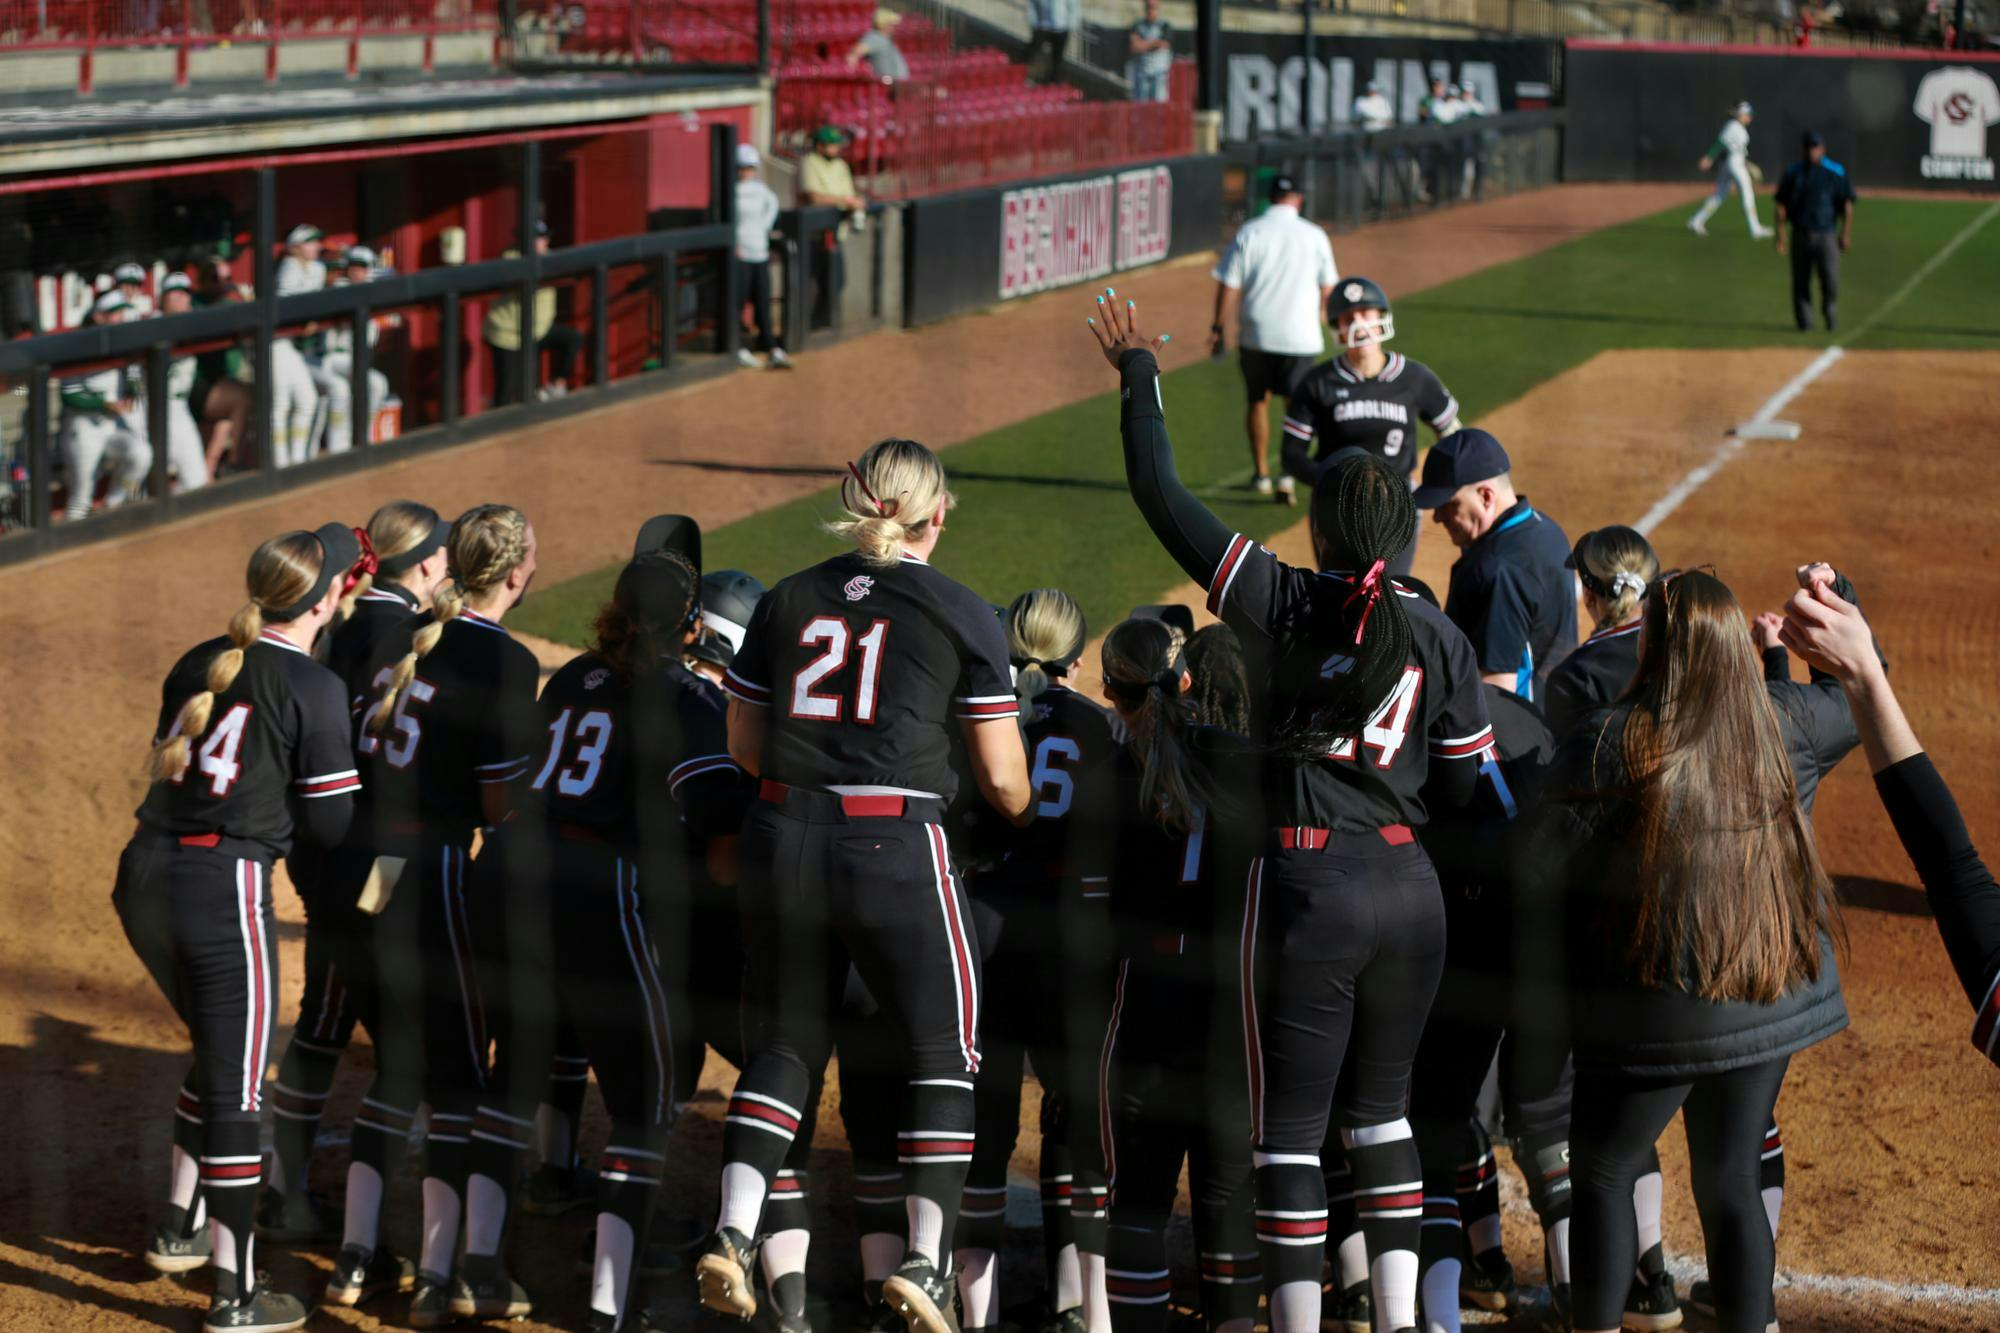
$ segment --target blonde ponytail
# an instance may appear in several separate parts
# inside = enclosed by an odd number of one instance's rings
[[[1141,766],[1140,812],[1171,833],[1186,833],[1194,827],[1207,798],[1201,778],[1186,747],[1185,732],[1193,722],[1193,707],[1180,692],[1182,632],[1156,619],[1130,619],[1113,628],[1102,645],[1102,671],[1107,692],[1117,701],[1131,728],[1131,747]]]
[[[869,447],[856,462],[848,465],[849,477],[840,483],[840,500],[848,517],[825,525],[828,532],[853,542],[865,562],[886,567],[897,562],[905,545],[923,539],[940,507],[954,508],[957,498],[950,493],[943,465],[929,448],[915,441],[889,438]]]
[[[1016,670],[1016,695],[1023,705],[1042,695],[1051,685],[1050,669],[1065,675],[1082,651],[1085,641],[1085,622],[1080,607],[1060,589],[1042,588],[1023,593],[1006,609],[1005,626],[1009,656]]]
[[[1623,625],[1637,615],[1648,587],[1660,576],[1659,559],[1645,536],[1629,527],[1615,525],[1587,532],[1575,545],[1572,561],[1583,586],[1603,607],[1603,627]]]
[[[414,633],[411,651],[397,662],[390,680],[369,713],[366,727],[376,737],[386,733],[400,695],[414,679],[417,663],[437,645],[446,623],[460,615],[468,596],[475,596],[499,584],[526,558],[528,523],[521,511],[508,506],[487,504],[465,512],[453,525],[446,545],[450,569],[449,581],[439,587],[432,603],[432,619]]]
[[[185,700],[166,736],[155,742],[149,754],[146,771],[151,782],[170,780],[185,770],[196,744],[210,726],[215,700],[232,687],[242,667],[245,650],[257,641],[265,627],[264,611],[291,607],[315,586],[324,556],[318,539],[311,532],[296,532],[266,541],[253,553],[244,577],[250,600],[232,616],[228,629],[230,646],[215,654],[207,666],[203,688]]]

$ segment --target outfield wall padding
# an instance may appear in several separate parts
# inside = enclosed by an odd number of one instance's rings
[[[1223,162],[1218,156],[1194,156],[1085,172],[909,201],[904,207],[904,317],[907,325],[926,324],[1035,292],[1092,281],[1217,245],[1221,233]]]
[[[1824,52],[1777,48],[1611,45],[1580,41],[1568,44],[1563,85],[1571,115],[1565,143],[1564,176],[1567,181],[1700,181],[1697,163],[1738,101],[1752,102],[1751,155],[1771,185],[1799,153],[1802,133],[1810,129],[1825,135],[1829,155],[1846,166],[1864,198],[1870,186],[1953,190],[1994,188],[1995,135],[2000,133],[2000,58],[1941,51]]]

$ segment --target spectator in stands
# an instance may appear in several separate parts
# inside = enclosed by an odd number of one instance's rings
[[[206,435],[206,465],[210,478],[218,477],[225,458],[241,462],[253,400],[251,388],[252,366],[241,343],[203,353],[196,357],[196,373],[189,399],[189,408]],[[249,295],[232,281],[230,263],[218,257],[202,265],[193,303],[203,307],[246,300]]]
[[[862,35],[846,57],[846,65],[851,70],[865,60],[874,76],[886,83],[910,79],[910,67],[892,38],[892,30],[903,20],[901,15],[887,8],[877,8],[871,29]]]
[[[759,350],[768,354],[772,368],[785,368],[791,365],[785,351],[771,336],[770,240],[781,209],[776,195],[760,177],[760,154],[754,145],[739,142],[736,151],[737,161],[735,262],[739,277],[739,290],[750,304]],[[738,361],[749,369],[762,368],[751,348],[743,345],[738,351]]]
[[[327,326],[321,367],[325,374],[323,386],[327,402],[326,438],[328,453],[343,453],[352,447],[355,431],[352,386],[353,358],[351,323],[343,318]],[[370,248],[358,244],[349,246],[332,281],[338,285],[367,283],[372,279],[376,256]],[[390,386],[385,374],[371,364],[368,373],[368,403],[360,415],[364,441],[370,440],[374,413],[390,396]],[[399,315],[371,315],[365,336],[372,350],[379,338],[379,329],[400,323]]]
[[[183,356],[172,359],[168,369],[167,452],[168,462],[182,492],[192,491],[208,484],[209,476],[201,433],[189,402],[197,374],[197,357]],[[193,283],[185,273],[176,271],[167,275],[161,283],[159,313],[168,317],[193,310]]]
[[[1127,75],[1133,101],[1164,102],[1168,100],[1170,75],[1173,57],[1170,25],[1161,17],[1161,0],[1145,0],[1145,16],[1133,24],[1129,32]]]
[[[1064,55],[1071,31],[1076,22],[1079,0],[1028,0],[1031,34],[1026,58],[1031,77],[1043,83],[1059,83]],[[1039,55],[1043,51],[1047,52],[1047,67],[1037,74]]]
[[[848,213],[853,221],[863,217],[865,205],[856,188],[852,172],[839,153],[847,137],[831,124],[820,127],[814,134],[814,151],[802,160],[797,188],[799,204],[804,207],[836,207]],[[840,245],[848,233],[850,223],[844,220],[835,231],[826,233],[825,247],[815,256],[814,268],[817,287],[811,319],[813,326],[831,325],[834,305],[844,287],[844,259]]]
[[[519,297],[511,292],[492,301],[483,323],[483,338],[492,356],[495,379],[494,407],[521,402],[523,386],[518,383],[518,353],[523,335]],[[545,285],[536,292],[533,315],[533,337],[538,351],[554,353],[548,385],[537,397],[560,397],[568,392],[570,375],[582,346],[579,332],[557,320],[557,289]],[[534,243],[537,253],[546,254],[551,246],[547,222],[536,223]],[[504,257],[519,257],[519,250],[509,249]],[[539,355],[535,373],[539,379]]]
[[[144,436],[142,406],[138,396],[138,365],[117,364],[65,378],[60,383],[61,412],[57,439],[67,482],[65,517],[74,520],[87,516],[93,507],[100,466],[109,473],[104,506],[109,509],[141,496],[151,467],[152,451]],[[92,325],[113,325],[127,322],[131,315],[122,294],[115,289],[99,295],[92,309]]]
[[[1446,101],[1448,96],[1448,83],[1443,77],[1435,77],[1431,80],[1429,93],[1420,100],[1418,114],[1420,123],[1450,123],[1440,120],[1439,109]]]
[[[155,313],[154,301],[145,291],[147,272],[145,267],[135,262],[127,262],[117,266],[114,275],[115,281],[127,304],[130,319],[145,318]]]
[[[1396,118],[1394,108],[1376,81],[1368,81],[1365,86],[1363,94],[1355,99],[1352,106],[1352,122],[1365,132],[1374,133],[1393,128]]]

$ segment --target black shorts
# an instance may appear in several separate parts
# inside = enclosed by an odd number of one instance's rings
[[[1310,355],[1289,355],[1242,347],[1239,351],[1239,363],[1245,383],[1247,396],[1251,402],[1259,402],[1273,392],[1289,399],[1301,378],[1316,364],[1317,358]]]

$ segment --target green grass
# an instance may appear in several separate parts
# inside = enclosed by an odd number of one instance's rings
[[[1685,232],[1683,208],[1611,228],[1397,301],[1398,349],[1437,368],[1474,421],[1607,348],[1821,347],[1829,338],[1792,329],[1786,261],[1740,233],[1740,212],[1718,213],[1706,241]],[[1138,518],[1125,492],[1112,372],[1105,368],[1106,393],[960,444],[943,453],[961,501],[938,553],[937,566],[996,603],[1042,583],[1065,587],[1099,630],[1182,580]],[[1231,524],[1259,539],[1289,524],[1298,514],[1226,488],[1246,474],[1239,379],[1234,366],[1203,363],[1169,373],[1163,386],[1182,476]],[[2000,218],[1995,218],[1851,345],[1857,348],[2000,348]],[[1990,205],[1967,201],[1863,201],[1857,212],[1856,247],[1843,258],[1842,329],[1861,329],[1906,280]],[[705,564],[746,569],[769,583],[840,549],[817,525],[838,508],[832,488],[705,534]],[[614,565],[542,590],[510,618],[511,625],[560,641],[581,644],[618,571]],[[1076,355],[1095,355],[1079,323]]]

